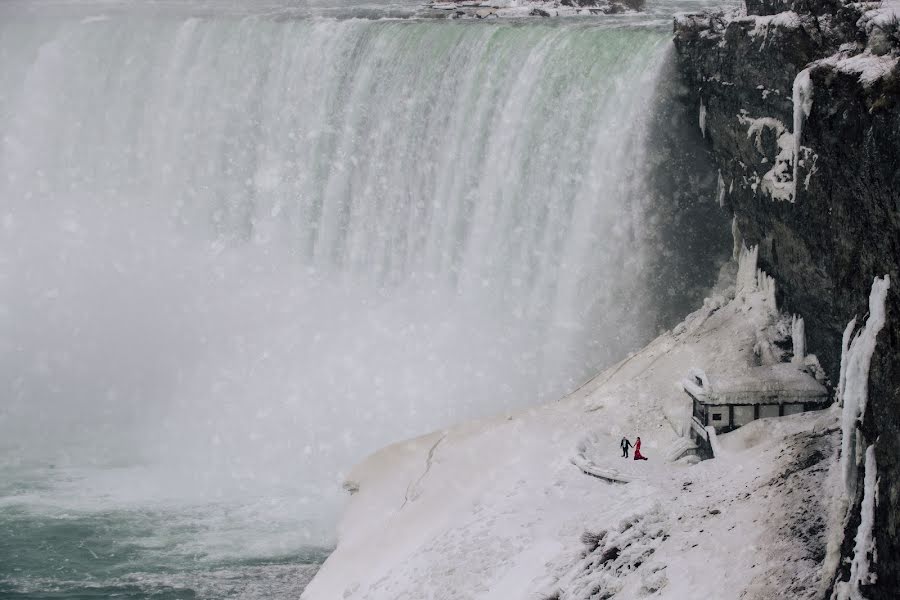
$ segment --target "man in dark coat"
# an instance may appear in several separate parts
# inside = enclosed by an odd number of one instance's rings
[[[623,453],[622,456],[624,458],[629,458],[629,450],[632,446],[629,440],[625,437],[623,437],[620,443],[621,448]]]

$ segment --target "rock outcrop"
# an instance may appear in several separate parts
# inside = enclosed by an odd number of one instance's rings
[[[678,60],[698,111],[698,122],[720,174],[719,201],[733,213],[736,238],[759,246],[759,264],[778,281],[780,305],[805,316],[809,349],[817,354],[835,386],[838,382],[843,328],[853,317],[864,318],[873,278],[887,274],[892,280],[887,299],[887,324],[879,337],[869,376],[869,408],[860,427],[865,444],[874,444],[879,476],[879,497],[875,520],[877,558],[875,582],[862,588],[867,598],[895,598],[900,587],[900,267],[900,31],[896,5],[804,0],[746,0],[747,15],[714,13],[676,17],[675,40]],[[854,515],[844,534],[844,556],[850,554],[859,516]],[[848,577],[844,563],[834,576],[840,582]]]

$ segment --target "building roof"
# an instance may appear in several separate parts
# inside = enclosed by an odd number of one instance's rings
[[[692,369],[688,376],[682,382],[685,391],[701,403],[710,405],[733,404],[778,404],[803,402],[807,403],[824,402],[828,400],[826,388],[806,371],[791,363],[780,363],[772,365],[753,367],[734,373],[709,374],[700,369]]]

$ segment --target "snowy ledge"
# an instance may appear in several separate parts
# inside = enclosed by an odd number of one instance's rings
[[[595,15],[618,14],[642,11],[646,0],[450,0],[426,3],[425,7],[432,10],[447,11],[450,18],[476,18],[480,19],[499,18],[547,17],[565,17],[583,15]]]
[[[758,363],[760,354],[773,351],[760,336],[778,329],[784,318],[775,310],[770,282],[744,259],[754,254],[744,250],[736,297],[711,299],[681,324],[558,402],[514,414],[469,423],[387,447],[367,459],[349,474],[353,495],[338,531],[339,544],[302,596],[307,600],[357,599],[584,598],[601,593],[619,598],[737,598],[750,589],[759,597],[810,596],[822,587],[821,558],[825,552],[832,489],[840,493],[838,414],[836,409],[755,421],[718,439],[723,457],[694,464],[674,458],[685,443],[683,421],[690,418],[690,405],[678,382],[698,363],[724,373]],[[647,461],[623,459],[617,444],[622,435],[641,436]],[[589,476],[576,464],[579,456],[588,458],[592,466],[621,483]]]

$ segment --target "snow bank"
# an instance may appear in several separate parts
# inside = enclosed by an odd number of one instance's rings
[[[711,449],[715,458],[720,458],[724,455],[724,451],[719,441],[714,427],[708,425],[705,429],[707,434],[707,438],[710,444]]]

